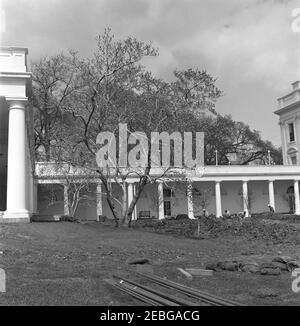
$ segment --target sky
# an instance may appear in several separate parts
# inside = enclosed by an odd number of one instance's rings
[[[110,27],[117,38],[133,36],[143,41],[151,41],[159,50],[160,56],[146,60],[145,64],[156,76],[171,81],[175,69],[199,68],[204,69],[217,79],[216,85],[225,93],[216,104],[216,110],[222,114],[231,114],[234,120],[246,122],[253,129],[261,131],[262,137],[271,140],[275,145],[280,145],[280,130],[278,124],[278,117],[272,113],[277,109],[277,99],[291,91],[291,83],[300,79],[300,31],[293,29],[292,25],[296,18],[292,16],[292,11],[300,7],[300,0],[0,0],[0,10],[1,46],[21,46],[29,48],[29,60],[34,61],[42,56],[54,54],[71,49],[77,50],[83,56],[91,55],[96,44],[95,37],[103,32],[106,27]]]

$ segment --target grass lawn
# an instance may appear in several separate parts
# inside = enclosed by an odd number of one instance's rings
[[[0,225],[0,268],[5,268],[7,280],[7,293],[0,293],[0,305],[141,305],[143,304],[107,285],[103,280],[116,273],[139,280],[134,273],[135,267],[125,263],[127,259],[133,257],[145,257],[150,260],[156,274],[220,296],[230,298],[247,305],[300,305],[300,293],[296,294],[291,291],[291,273],[287,272],[277,276],[266,276],[236,272],[215,272],[213,276],[198,277],[189,281],[177,271],[177,267],[203,266],[209,262],[233,259],[262,261],[271,259],[279,254],[300,258],[300,245],[290,244],[274,244],[263,241],[251,241],[241,237],[225,237],[213,239],[197,240],[147,232],[142,230],[120,229],[95,223],[84,224],[65,222],[41,223]],[[258,292],[262,289],[272,289],[275,294],[269,297],[261,297]]]

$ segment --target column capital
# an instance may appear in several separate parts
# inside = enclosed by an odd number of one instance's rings
[[[28,98],[26,97],[22,98],[6,97],[6,101],[8,104],[8,110],[13,109],[20,109],[24,110],[26,105],[28,101]]]

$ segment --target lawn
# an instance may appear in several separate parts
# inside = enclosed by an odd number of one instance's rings
[[[277,276],[267,276],[237,272],[217,271],[211,276],[204,276],[188,280],[177,271],[177,267],[204,266],[208,263],[220,260],[249,259],[260,261],[269,260],[278,255],[288,255],[299,259],[300,245],[293,243],[274,243],[263,240],[250,240],[242,236],[224,236],[212,239],[189,239],[166,234],[159,234],[139,229],[117,229],[112,226],[93,223],[52,222],[48,223],[15,224],[9,225],[0,224],[0,268],[5,268],[7,279],[7,293],[0,293],[0,305],[141,305],[141,303],[111,287],[103,281],[111,276],[113,272],[138,280],[134,273],[135,267],[126,263],[127,258],[138,257],[145,257],[149,259],[156,274],[220,296],[232,299],[247,305],[300,305],[300,293],[296,294],[291,291],[291,273],[287,272]],[[261,296],[261,289],[268,289],[272,291],[272,296]]]

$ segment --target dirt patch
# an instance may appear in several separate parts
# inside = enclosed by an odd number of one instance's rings
[[[139,229],[138,228],[154,232],[195,239],[205,239],[229,236],[243,236],[250,240],[261,240],[270,241],[274,243],[291,242],[291,243],[300,244],[299,230],[295,226],[284,223],[266,223],[263,219],[255,218],[242,219],[238,218],[225,219],[210,217],[209,218],[201,217],[200,220],[164,220],[160,221],[154,220],[146,220],[134,221],[132,224],[133,228]],[[199,222],[200,227],[197,226]]]
[[[279,250],[283,255],[294,257],[299,253],[300,246],[287,242],[274,244],[261,239],[250,240],[243,236],[222,236],[199,240],[182,237],[174,241],[174,235],[145,232],[141,229],[120,229],[95,223],[82,224],[78,223],[61,222],[57,223],[35,223],[18,225],[0,226],[0,240],[1,246],[0,267],[5,269],[7,278],[7,292],[0,296],[0,305],[143,305],[141,303],[107,285],[103,280],[111,277],[113,273],[121,274],[126,277],[141,281],[135,274],[137,266],[126,264],[131,257],[144,257],[148,259],[155,274],[197,288],[201,290],[249,305],[257,304],[264,305],[294,305],[299,304],[299,295],[291,291],[291,276],[289,272],[276,276],[266,276],[241,272],[220,271],[210,276],[195,277],[190,281],[180,274],[177,268],[200,267],[204,268],[206,264],[223,260],[254,260],[258,262],[268,261],[278,255]],[[258,290],[267,288],[266,293],[276,293],[276,295],[262,295]]]

